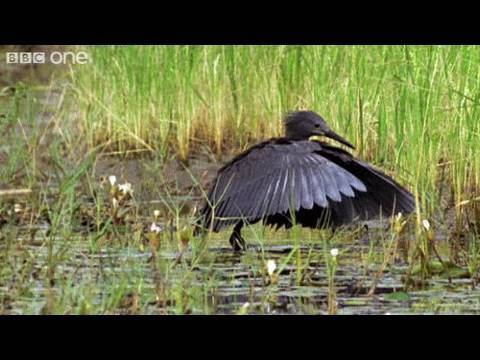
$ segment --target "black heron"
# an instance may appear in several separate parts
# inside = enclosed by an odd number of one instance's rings
[[[312,228],[333,228],[359,220],[370,220],[383,215],[390,216],[399,212],[406,214],[414,210],[415,202],[411,193],[388,176],[370,165],[355,158],[345,150],[316,140],[309,140],[313,136],[325,136],[353,149],[352,145],[330,129],[322,117],[312,111],[295,111],[287,114],[284,120],[285,136],[280,138],[273,138],[255,145],[234,158],[220,169],[208,194],[208,200],[200,212],[201,228],[217,232],[225,226],[235,224],[230,240],[234,251],[245,250],[246,246],[240,232],[245,222],[252,224],[261,221],[266,225],[289,228],[295,223]]]

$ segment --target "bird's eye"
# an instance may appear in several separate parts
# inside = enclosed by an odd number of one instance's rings
[[[319,128],[320,126],[320,124],[315,124],[314,126],[315,128]]]

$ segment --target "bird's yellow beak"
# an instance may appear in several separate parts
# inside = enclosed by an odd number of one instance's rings
[[[312,141],[320,141],[321,139],[321,135],[313,135],[309,137],[309,140]]]

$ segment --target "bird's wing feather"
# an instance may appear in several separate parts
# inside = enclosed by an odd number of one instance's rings
[[[415,210],[415,200],[412,194],[390,177],[372,166],[360,160],[354,158],[346,152],[338,148],[322,144],[322,149],[320,153],[323,157],[340,166],[361,181],[357,184],[351,184],[356,189],[364,188],[367,191],[355,194],[355,198],[350,200],[362,219],[369,219],[379,215],[380,207],[384,216],[390,216],[394,212],[402,212],[406,214]],[[341,207],[341,204],[336,204],[337,207]]]
[[[208,195],[208,203],[202,211],[204,218],[204,226],[209,228],[211,224],[212,212],[215,219],[212,230],[218,230],[220,226],[233,223],[241,218],[253,221],[275,214],[287,212],[291,209],[312,209],[314,205],[327,208],[329,202],[341,202],[342,198],[354,196],[354,189],[358,191],[365,191],[365,185],[356,177],[340,166],[322,156],[320,143],[308,141],[283,141],[272,140],[259,144],[238,156],[220,170]]]

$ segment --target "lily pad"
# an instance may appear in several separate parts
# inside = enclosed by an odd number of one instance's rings
[[[385,295],[384,298],[387,301],[401,301],[401,302],[410,300],[410,296],[409,294],[405,292],[400,291],[398,292],[393,292]]]

